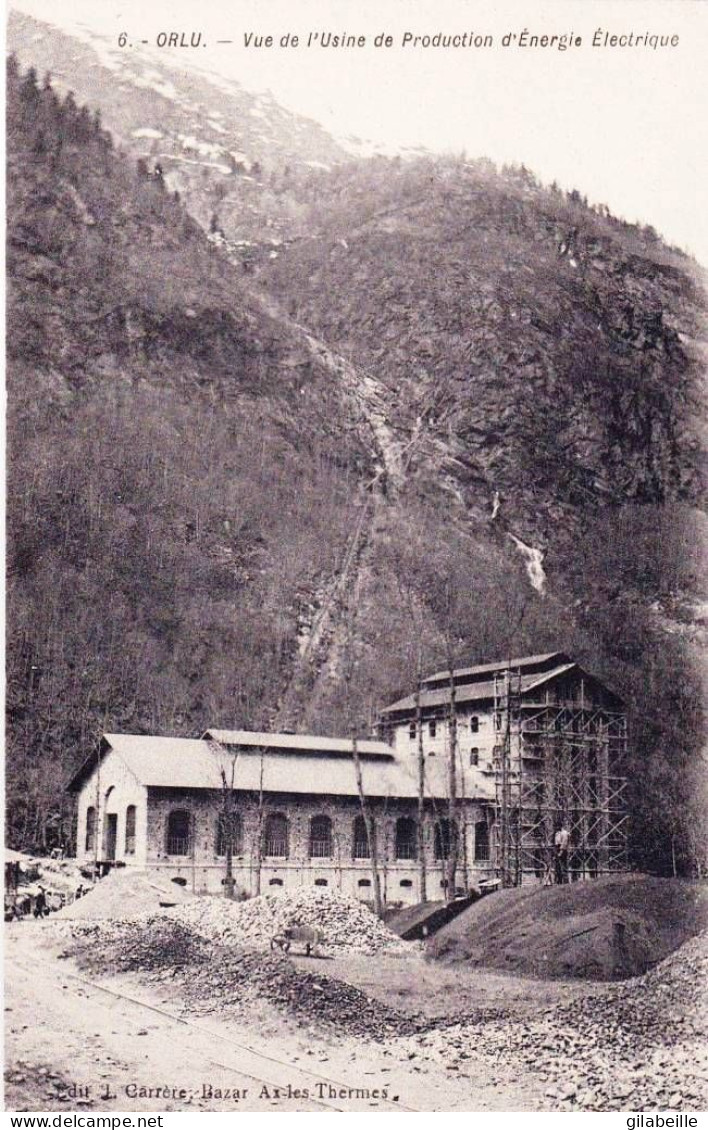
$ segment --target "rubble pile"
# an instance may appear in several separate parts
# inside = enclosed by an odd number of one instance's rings
[[[295,967],[285,955],[231,945],[216,945],[166,914],[118,922],[66,922],[73,940],[61,956],[76,958],[80,967],[97,974],[139,972],[156,981],[168,980],[180,989],[175,999],[181,1000],[188,1011],[201,1014],[225,1011],[253,1016],[254,1003],[264,1000],[305,1026],[310,1023],[342,1033],[379,1040],[421,1032],[432,1022],[409,1017],[366,995],[361,990],[323,974]]]
[[[57,911],[74,900],[77,890],[83,892],[91,889],[92,884],[86,880],[74,860],[49,857],[34,857],[10,851],[8,861],[18,864],[17,886],[13,889],[6,884],[5,897],[5,921],[26,917],[34,912],[40,898],[44,901],[43,914]]]
[[[315,888],[302,888],[292,892],[262,895],[243,902],[234,902],[218,897],[204,897],[169,912],[178,920],[216,944],[246,944],[259,947],[269,946],[271,939],[288,927],[304,925],[321,930],[322,942],[317,951],[324,954],[362,953],[367,954],[409,952],[410,945],[401,941],[362,903],[339,894]]]
[[[413,1041],[414,1053],[444,1059],[452,1069],[459,1070],[472,1053],[493,1065],[502,1062],[531,1073],[543,1082],[550,1107],[589,1110],[704,1110],[708,1101],[708,1032],[707,1011],[708,931],[691,940],[649,973],[539,1014],[532,1022],[513,1019],[490,1020],[484,1024],[464,1021],[445,1030],[429,1032]]]
[[[29,857],[26,865],[21,865],[21,869],[26,869],[29,874],[35,873],[37,878],[46,888],[54,891],[73,894],[77,886],[81,885],[86,889],[91,885],[82,874],[74,859],[61,859]]]
[[[189,1008],[199,1013],[231,1010],[247,1001],[264,1000],[302,1025],[316,1024],[318,1029],[328,1028],[340,1035],[357,1036],[378,1040],[409,1035],[423,1030],[430,1022],[407,1016],[368,996],[359,989],[321,973],[298,969],[281,953],[267,953],[230,946],[216,950],[216,960],[192,971],[184,986]]]
[[[211,949],[206,941],[188,929],[164,915],[117,921],[89,922],[78,921],[64,924],[74,942],[61,956],[75,956],[81,967],[96,973],[123,973],[127,972],[160,973],[165,972],[172,976],[182,970],[191,970],[211,960]]]

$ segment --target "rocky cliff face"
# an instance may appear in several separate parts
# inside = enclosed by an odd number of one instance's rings
[[[480,162],[422,162],[368,172],[371,193],[360,192],[368,171],[357,169],[318,237],[292,247],[264,273],[263,280],[300,318],[386,386],[391,425],[407,448],[407,473],[412,480],[442,481],[460,505],[477,514],[490,511],[497,495],[499,516],[519,523],[518,533],[548,542],[554,525],[574,511],[626,501],[655,502],[698,494],[698,460],[693,418],[698,367],[691,342],[700,332],[701,295],[695,266],[647,236],[535,184],[529,174],[498,175]]]

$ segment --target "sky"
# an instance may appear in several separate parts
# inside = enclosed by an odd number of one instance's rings
[[[252,89],[270,89],[281,105],[319,121],[335,136],[357,135],[389,150],[414,146],[526,164],[543,181],[577,189],[593,203],[606,203],[616,215],[652,225],[669,240],[708,265],[708,211],[704,196],[708,134],[707,59],[708,4],[701,0],[359,0],[141,0],[12,0],[12,6],[70,30],[76,21],[116,41],[123,30],[131,40],[154,39],[160,31],[200,32],[207,47],[161,50],[162,61],[211,69]],[[432,35],[439,31],[448,34],[472,33],[493,36],[492,49],[402,47],[402,35]],[[591,47],[597,29],[616,34],[679,36],[677,47]],[[502,47],[503,35],[523,33],[582,36],[581,48]],[[309,32],[366,35],[368,44],[362,50],[302,46]],[[245,47],[244,36],[248,33],[274,36],[274,47]],[[372,40],[380,33],[393,35],[394,47],[375,48]],[[300,47],[280,47],[281,35],[299,34]]]

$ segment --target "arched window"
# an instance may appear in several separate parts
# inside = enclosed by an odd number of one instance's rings
[[[288,819],[282,814],[277,813],[267,815],[265,824],[263,842],[263,855],[271,857],[287,858],[289,852]]]
[[[490,858],[490,850],[489,829],[486,821],[482,821],[475,824],[475,843],[474,854],[475,862],[487,862]]]
[[[434,843],[434,851],[435,859],[439,861],[446,860],[450,857],[451,846],[457,839],[457,829],[455,825],[451,826],[449,819],[443,818],[437,822],[435,826]]]
[[[470,766],[479,766],[479,747],[472,747],[470,751]]]
[[[283,880],[280,878],[271,878],[269,881],[269,886],[274,887],[283,887]]]
[[[131,855],[135,853],[136,829],[136,805],[128,805],[126,809],[125,834],[125,855]]]
[[[320,815],[312,818],[310,824],[310,858],[332,858],[332,823],[329,817]]]
[[[355,818],[353,826],[353,859],[370,859],[371,853],[367,834],[366,825],[363,816],[360,815]]]
[[[96,810],[94,806],[88,806],[86,816],[86,830],[85,849],[87,852],[95,850],[96,844]]]
[[[395,856],[397,860],[412,860],[417,858],[417,825],[415,819],[408,817],[401,817],[396,821],[395,844]]]
[[[479,730],[479,716],[472,716],[470,719],[470,731],[473,733],[477,733]]]
[[[190,838],[191,815],[188,810],[177,809],[170,812],[168,819],[166,848],[169,855],[186,856],[190,851]]]
[[[242,836],[242,823],[239,813],[220,813],[217,821],[216,842],[216,854],[220,856],[226,856],[230,848],[231,855],[241,855],[243,851]]]

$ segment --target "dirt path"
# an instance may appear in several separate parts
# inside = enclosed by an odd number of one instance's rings
[[[84,978],[71,962],[56,957],[61,947],[40,924],[23,923],[5,931],[6,1107],[13,1110],[121,1110],[126,1111],[221,1110],[258,1111],[458,1111],[538,1109],[540,1096],[500,1069],[492,1073],[476,1061],[472,1049],[464,1073],[410,1060],[399,1062],[387,1046],[356,1040],[335,1040],[311,1029],[296,1029],[264,1007],[248,1024],[210,1015],[206,1018],[180,1015],[179,1002],[163,983],[147,985],[130,976],[101,981]]]
[[[328,959],[326,970],[328,975],[346,982],[402,1012],[417,1013],[430,1017],[448,1019],[485,1010],[504,1010],[511,1018],[532,1019],[545,1009],[584,997],[603,994],[605,987],[602,983],[575,981],[533,979],[464,963],[450,965],[426,960],[422,952],[414,951],[403,960],[399,956],[379,955],[374,962],[363,954]],[[294,958],[294,963],[306,969],[306,960]]]

